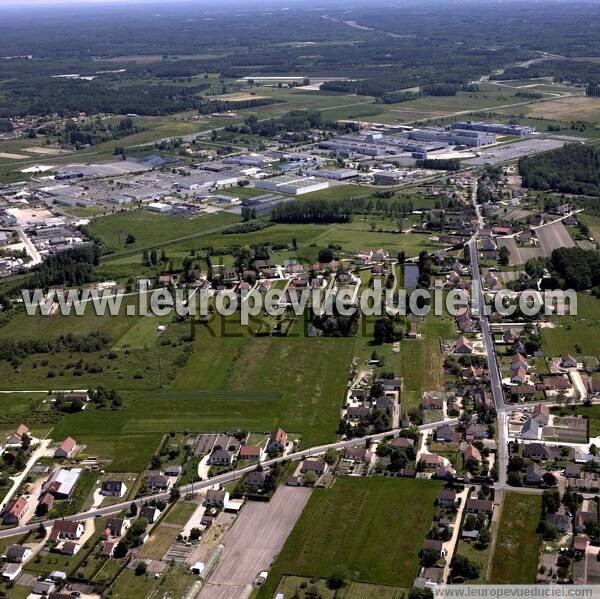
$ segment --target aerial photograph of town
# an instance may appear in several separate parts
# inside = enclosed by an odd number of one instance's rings
[[[275,599],[600,598],[600,0],[0,0],[0,599]]]

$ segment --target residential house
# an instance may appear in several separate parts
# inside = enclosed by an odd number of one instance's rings
[[[482,458],[480,451],[476,447],[471,444],[467,444],[463,451],[463,455],[464,463],[466,464],[471,461],[481,464]]]
[[[370,462],[372,457],[372,453],[365,447],[348,447],[343,450],[343,455],[345,459],[350,461],[357,462]]]
[[[543,427],[548,425],[549,420],[550,416],[550,412],[549,407],[545,404],[537,404],[534,409],[532,416],[532,419],[536,420],[539,425]]]
[[[454,352],[458,354],[473,354],[473,346],[471,342],[465,336],[461,336],[456,342]]]
[[[482,424],[478,422],[472,422],[467,425],[465,432],[465,438],[467,441],[480,440],[487,438],[488,434],[487,428]]]
[[[435,471],[434,476],[435,478],[445,480],[453,480],[456,476],[456,472],[454,468],[449,463],[438,467]]]
[[[226,466],[230,466],[234,460],[234,455],[231,451],[223,449],[215,449],[211,454],[208,461],[208,465]]]
[[[66,459],[72,456],[77,445],[76,441],[72,437],[68,437],[64,440],[63,440],[54,453],[54,457],[58,459]]]
[[[151,524],[156,522],[160,516],[162,512],[157,507],[150,505],[146,505],[141,508],[139,515],[141,518],[145,518]]]
[[[268,472],[264,470],[254,470],[247,475],[245,480],[245,484],[249,487],[254,488],[262,488],[264,485],[268,476]]]
[[[540,431],[540,427],[537,421],[531,418],[525,422],[521,428],[520,434],[521,438],[529,440],[535,440],[539,439]]]
[[[115,537],[121,537],[125,532],[129,526],[129,520],[124,518],[117,518],[108,518],[106,523],[106,527],[110,532],[110,536]]]
[[[279,428],[271,433],[267,447],[267,451],[271,453],[274,452],[283,452],[287,444],[288,438],[287,433],[283,429]]]
[[[354,421],[356,422],[361,420],[367,417],[370,413],[370,408],[366,406],[349,406],[346,411],[346,419],[350,421]]]
[[[238,454],[240,459],[261,460],[263,456],[263,448],[256,446],[246,445],[242,445]]]
[[[27,511],[27,498],[20,496],[13,499],[8,502],[2,514],[3,518],[3,523],[7,525],[19,524]]]
[[[576,369],[578,366],[577,360],[572,356],[570,354],[566,354],[568,355],[563,356],[561,361],[560,366],[565,369]]]
[[[76,540],[80,538],[84,531],[84,527],[82,523],[63,520],[56,520],[54,523],[49,536],[49,541],[56,541],[60,539]]]
[[[206,494],[205,503],[206,507],[210,507],[223,508],[229,499],[229,493],[223,489],[219,490],[209,489]]]
[[[147,471],[145,477],[148,487],[150,491],[166,491],[169,487],[169,478],[157,471]]]
[[[16,544],[10,544],[6,549],[4,556],[7,561],[14,563],[22,563],[26,561],[32,554],[31,548],[22,545]]]
[[[446,552],[444,548],[444,542],[440,540],[436,539],[425,539],[423,544],[422,551],[430,551],[435,553],[439,558],[445,556]]]
[[[65,499],[69,497],[73,491],[78,480],[82,470],[77,468],[73,469],[66,469],[63,468],[56,470],[51,474],[42,487],[42,492],[47,492],[52,494],[57,499]]]
[[[465,507],[468,512],[478,514],[482,513],[491,516],[493,512],[493,502],[490,500],[481,499],[477,498],[469,498],[466,502]]]
[[[511,383],[518,385],[522,385],[526,381],[527,377],[527,373],[525,368],[521,367],[514,371],[511,377]]]
[[[111,558],[117,545],[116,541],[105,540],[101,542],[100,549],[100,553],[102,557]]]
[[[396,437],[390,441],[390,445],[397,448],[404,449],[411,447],[414,447],[415,442],[414,439],[406,437]]]
[[[318,460],[306,459],[303,463],[301,467],[301,473],[304,474],[308,472],[313,472],[318,476],[322,476],[326,472],[327,468],[327,464]]]
[[[423,397],[421,402],[421,406],[423,410],[443,410],[444,404],[445,399],[443,395],[434,393],[424,392]]]
[[[13,581],[21,574],[22,570],[22,565],[19,563],[12,563],[4,563],[0,568],[0,575],[4,580],[9,581]]]
[[[517,353],[512,356],[510,368],[513,372],[521,369],[527,370],[528,364],[526,358],[521,353]]]
[[[513,345],[519,338],[519,334],[517,330],[509,328],[510,329],[505,329],[503,333],[503,340],[506,344]]]
[[[527,483],[532,484],[540,484],[543,479],[543,470],[538,464],[534,463],[528,466],[525,471],[525,479]]]
[[[455,506],[456,502],[457,496],[456,490],[452,489],[444,488],[439,491],[436,502],[438,506],[443,507],[451,507]]]
[[[524,458],[542,461],[550,460],[554,459],[556,454],[553,448],[545,445],[541,443],[532,443],[524,446],[523,451],[523,456]]]
[[[435,437],[438,442],[456,443],[460,441],[460,434],[451,426],[446,424],[439,427],[435,430]]]
[[[555,526],[560,532],[565,533],[572,533],[572,522],[570,517],[563,513],[558,513],[548,514],[546,518],[547,522]]]
[[[102,482],[100,492],[100,494],[104,496],[117,497],[124,497],[127,488],[124,482],[119,480],[107,480]]]
[[[571,382],[566,377],[560,376],[545,376],[542,381],[543,390],[548,391],[554,391],[567,390],[571,388]]]
[[[25,424],[21,424],[14,433],[7,437],[6,442],[6,446],[20,446],[22,442],[24,437],[31,437],[31,433],[29,429]]]
[[[436,454],[422,453],[419,457],[419,464],[427,468],[435,468],[440,467],[445,465],[445,460],[443,457]]]
[[[59,545],[58,549],[62,555],[73,556],[77,554],[82,547],[80,545],[72,541],[64,541]]]

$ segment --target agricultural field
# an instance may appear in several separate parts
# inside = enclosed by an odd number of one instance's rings
[[[490,583],[495,584],[535,584],[540,545],[536,530],[539,522],[541,510],[541,496],[508,492],[504,498],[493,559]]]
[[[144,209],[136,209],[94,219],[89,226],[89,231],[100,239],[110,251],[117,252],[124,250],[130,251],[138,249],[158,246],[185,237],[191,237],[204,235],[214,230],[239,221],[239,217],[225,212],[198,216],[190,218],[156,214]],[[124,244],[128,235],[133,235],[135,242],[128,244]]]
[[[596,355],[599,349],[598,338],[598,331],[600,331],[600,300],[592,296],[580,293],[577,297],[577,315],[553,316],[552,321],[555,327],[542,329],[543,350],[547,357],[558,356],[566,354],[580,355]]]
[[[557,414],[580,415],[589,419],[589,428],[588,433],[590,438],[592,438],[600,436],[600,405],[584,406],[577,405],[579,406],[564,406],[560,408],[553,408],[552,412]]]
[[[551,119],[566,121],[582,120],[596,124],[600,123],[600,99],[583,96],[571,96],[533,104],[522,109],[526,115],[537,118]]]
[[[343,478],[337,479],[330,489],[315,489],[305,509],[273,566],[267,582],[258,593],[259,598],[272,596],[283,574],[294,574],[308,577],[325,578],[340,571],[346,579],[375,584],[388,584],[409,589],[418,569],[418,553],[430,525],[434,510],[434,504],[440,485],[432,481],[420,480]]]

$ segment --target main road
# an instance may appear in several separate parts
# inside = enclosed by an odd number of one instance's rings
[[[475,182],[472,193],[472,199],[478,222],[478,229],[469,242],[470,261],[473,285],[473,300],[479,313],[483,345],[488,361],[488,369],[490,376],[490,383],[497,416],[498,449],[496,455],[498,475],[498,486],[502,488],[506,487],[507,477],[506,473],[508,462],[508,446],[506,412],[507,407],[504,398],[502,383],[495,346],[491,332],[491,328],[489,316],[485,302],[479,266],[479,257],[477,247],[477,239],[480,231],[483,227],[484,223],[479,204],[477,202],[477,184]]]
[[[262,467],[267,467],[283,461],[298,460],[325,453],[329,449],[338,450],[363,444],[367,441],[377,441],[389,436],[396,436],[402,430],[398,428],[383,432],[309,448],[261,462]],[[108,506],[96,508],[70,516],[66,516],[63,520],[74,521],[82,521],[98,517],[114,515],[128,508],[132,503],[140,506],[154,500],[168,500],[171,492],[162,492]],[[201,481],[184,485],[179,488],[181,495],[192,494],[204,489],[234,481],[244,474],[255,470],[256,465],[253,465],[238,469]],[[40,526],[40,522],[31,524],[11,528],[0,531],[0,539],[14,536],[37,530]],[[447,419],[447,420],[420,426],[419,431],[425,431],[430,430],[444,424],[458,424],[458,418]],[[51,527],[58,519],[42,521],[43,527]]]

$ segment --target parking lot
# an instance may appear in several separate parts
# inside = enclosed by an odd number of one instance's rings
[[[494,146],[480,150],[480,156],[463,161],[463,164],[474,166],[481,166],[499,163],[507,161],[516,160],[522,157],[559,148],[565,144],[565,141],[555,139],[537,138],[531,138],[521,141],[517,141],[503,145]]]

